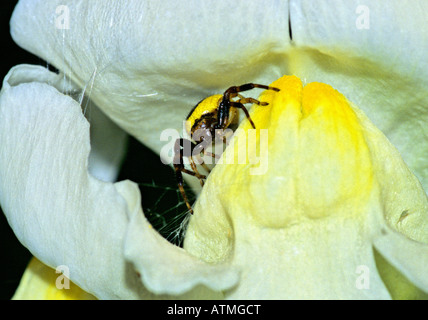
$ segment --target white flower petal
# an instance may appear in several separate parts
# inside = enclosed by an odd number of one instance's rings
[[[428,167],[427,163],[428,143],[428,107],[428,63],[425,54],[428,50],[428,33],[426,25],[426,13],[428,9],[428,2],[421,0],[417,1],[387,0],[364,2],[358,0],[342,1],[338,0],[318,1],[315,6],[313,1],[304,0],[298,1],[290,0],[291,29],[296,50],[289,54],[289,72],[298,76],[307,83],[317,81],[328,83],[344,94],[348,99],[360,107],[398,149],[406,162],[428,192]]]
[[[33,257],[27,267],[20,281],[20,283],[11,300],[92,300],[96,299],[94,296],[84,291],[68,279],[65,274],[59,274],[53,269],[40,262],[37,258]],[[63,269],[57,269],[61,272],[67,272]],[[63,286],[57,286],[58,281]]]
[[[419,181],[409,169],[396,148],[386,139],[384,134],[373,125],[368,118],[358,107],[354,106],[354,112],[358,115],[366,143],[370,150],[376,150],[371,152],[371,161],[376,168],[375,177],[381,190],[381,198],[383,210],[383,217],[391,229],[398,231],[409,239],[428,244],[428,198]]]
[[[107,117],[103,114],[95,104],[84,98],[85,90],[81,90],[62,74],[56,74],[40,66],[30,65],[23,64],[13,67],[4,81],[3,88],[7,88],[24,83],[35,82],[46,83],[54,87],[61,92],[71,96],[83,105],[83,112],[86,116],[91,124],[90,128],[91,144],[91,150],[88,161],[89,163],[89,170],[92,175],[100,180],[112,182],[116,180],[121,162],[125,153],[127,134],[116,125]]]
[[[144,290],[123,259],[123,237],[127,224],[127,203],[118,193],[114,185],[97,180],[88,174],[87,167],[90,148],[89,141],[89,125],[82,114],[80,105],[70,97],[64,95],[48,84],[33,82],[20,84],[14,69],[5,79],[0,99],[0,201],[9,223],[20,241],[36,256],[45,263],[55,269],[59,264],[68,267],[70,278],[82,288],[100,298],[124,298],[147,297],[152,296]]]
[[[269,229],[243,223],[234,232],[241,234],[247,234],[246,239],[237,239],[235,248],[234,263],[240,266],[242,270],[242,279],[236,289],[227,291],[226,295],[228,299],[391,299],[377,271],[373,256],[373,252],[369,240],[353,221],[345,219],[326,220],[311,221],[304,224],[298,224],[287,228]]]
[[[2,146],[0,153],[0,201],[10,224],[21,242],[37,257],[53,268],[63,264],[68,268],[71,280],[87,291],[100,298],[153,298],[157,294],[175,294],[182,298],[221,297],[220,291],[232,287],[238,281],[238,273],[228,265],[220,266],[207,264],[191,256],[183,250],[170,244],[157,233],[145,219],[142,210],[138,186],[128,180],[114,184],[99,181],[88,173],[89,137],[89,126],[81,111],[79,103],[45,83],[31,81],[30,73],[36,79],[42,79],[50,83],[58,76],[41,67],[17,66],[6,76],[0,98],[0,142]],[[137,276],[139,272],[150,292],[144,289]],[[124,239],[128,228],[128,233],[125,246],[127,263],[123,254]]]
[[[382,191],[381,196],[383,216],[387,224],[374,239],[374,245],[377,249],[397,270],[403,274],[417,287],[428,292],[428,272],[425,272],[428,256],[428,199],[419,182],[406,166],[396,148],[387,141],[382,133],[373,126],[367,117],[357,108],[353,108],[360,118],[366,141],[370,149],[376,151],[371,153],[372,161],[376,167],[376,178]]]
[[[235,285],[239,279],[239,275],[235,268],[227,264],[219,265],[206,263],[192,256],[181,248],[174,246],[169,243],[155,231],[145,218],[142,212],[139,199],[139,193],[132,194],[132,189],[129,189],[130,199],[127,203],[132,203],[130,213],[131,213],[125,245],[125,257],[132,262],[138,272],[141,276],[143,282],[150,291],[159,294],[184,295],[181,297],[202,299],[215,298],[217,299],[222,297],[221,291],[228,289]],[[206,286],[197,288],[196,293],[192,292],[188,293],[186,292],[199,285]]]
[[[49,84],[51,86],[57,89],[58,91],[66,93],[71,96],[76,94],[78,88],[71,82],[62,74],[58,74],[51,72],[47,69],[43,67],[34,65],[22,64],[16,66],[12,68],[6,76],[3,81],[2,90],[8,89],[11,87],[19,85],[19,84],[36,82]]]
[[[421,81],[427,82],[428,66],[425,53],[428,49],[428,43],[420,40],[426,40],[428,35],[425,27],[428,4],[425,0],[380,0],[363,4],[360,0],[349,0],[345,2],[338,0],[320,0],[315,4],[309,0],[290,0],[290,12],[293,41],[298,47],[315,49],[326,55],[336,58],[340,55],[344,58],[360,58],[362,63],[367,60],[392,69],[399,74],[409,75]]]
[[[233,6],[227,1],[189,1],[185,3],[174,1],[150,1],[130,0],[125,3],[112,0],[108,1],[57,0],[45,1],[21,0],[16,7],[11,22],[11,31],[13,38],[20,46],[53,64],[81,87],[91,87],[91,99],[110,117],[123,128],[145,144],[158,152],[165,143],[159,140],[161,131],[170,127],[182,131],[182,121],[195,103],[213,91],[222,90],[228,86],[255,80],[263,83],[270,82],[282,74],[273,64],[284,64],[280,55],[288,46],[288,3],[284,1],[254,1],[250,7],[247,1],[235,2]],[[69,17],[69,30],[63,21]]]
[[[428,271],[427,267],[428,263],[428,244],[412,241],[405,237],[401,234],[392,230],[386,228],[382,230],[382,234],[374,240],[374,245],[386,259],[409,279],[414,285],[428,293]]]

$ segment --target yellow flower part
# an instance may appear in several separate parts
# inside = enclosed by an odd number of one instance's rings
[[[426,291],[428,275],[423,266],[428,259],[428,226],[428,205],[427,198],[419,182],[407,168],[396,150],[362,112],[331,86],[321,83],[311,83],[304,86],[298,77],[285,76],[270,84],[281,92],[264,91],[258,99],[270,105],[253,107],[251,116],[256,126],[255,139],[251,140],[252,129],[248,121],[244,121],[224,154],[230,159],[213,169],[195,207],[195,214],[189,224],[184,246],[186,250],[206,261],[213,262],[227,261],[242,271],[240,285],[226,292],[226,298],[265,299],[298,298],[323,299],[352,298],[375,299],[404,298],[400,288],[419,297],[421,292],[414,285]],[[239,162],[240,151],[248,144],[246,163]],[[394,286],[387,281],[398,278],[396,269],[405,274]],[[413,280],[410,291],[406,277]],[[381,254],[375,256],[374,247]],[[400,256],[407,251],[407,257]]]
[[[52,269],[33,257],[25,271],[18,288],[13,297],[14,300],[92,300],[96,299],[94,296],[84,291],[62,275],[57,273]],[[64,285],[68,282],[68,289],[64,288],[60,289],[57,288],[57,281]]]
[[[268,128],[268,141],[271,142],[268,152],[263,155],[263,150],[255,150],[262,157],[266,157],[265,163],[273,162],[269,166],[266,174],[250,174],[247,181],[241,186],[234,184],[228,194],[231,204],[239,193],[257,196],[264,196],[268,201],[257,202],[257,206],[251,208],[247,206],[247,210],[257,213],[257,218],[262,225],[273,227],[282,227],[306,218],[320,218],[333,213],[331,208],[350,199],[357,203],[346,204],[353,207],[363,199],[370,195],[373,185],[372,177],[373,175],[369,152],[355,114],[343,96],[328,85],[320,83],[311,83],[303,88],[301,81],[296,77],[284,77],[271,84],[283,91],[279,94],[267,91],[260,97],[261,101],[269,102],[269,108],[259,108],[254,115],[257,128]],[[288,215],[279,211],[271,212],[273,202],[278,208],[294,208]],[[234,166],[237,176],[241,176],[248,169],[244,166]],[[284,182],[292,187],[282,194]],[[264,183],[267,176],[271,177],[268,189]],[[261,142],[257,138],[255,146],[260,148]],[[288,156],[283,158],[284,150],[287,150]],[[348,214],[353,212],[349,209]]]

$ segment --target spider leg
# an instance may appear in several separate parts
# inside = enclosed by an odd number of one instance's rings
[[[254,124],[249,116],[248,112],[244,106],[243,108],[243,103],[246,103],[257,101],[256,99],[242,97],[239,92],[247,91],[255,88],[259,88],[267,90],[280,91],[278,88],[260,84],[252,83],[249,83],[238,86],[233,86],[229,88],[224,92],[223,97],[219,105],[218,112],[218,123],[215,129],[224,129],[224,128],[228,122],[230,107],[234,106],[243,109],[253,128],[255,128]],[[242,103],[237,104],[230,100],[238,95]],[[265,103],[259,102],[258,105],[265,105]]]
[[[228,89],[225,91],[225,95],[228,94],[235,94],[239,92],[247,91],[255,88],[259,88],[263,89],[276,91],[280,91],[281,90],[277,88],[264,85],[252,83],[249,83],[238,86],[233,86]]]
[[[206,175],[200,175],[196,168],[196,165],[193,160],[192,155],[193,150],[196,146],[193,142],[187,139],[180,138],[176,140],[174,147],[174,158],[173,163],[178,187],[183,198],[190,213],[193,214],[193,210],[190,204],[184,189],[184,184],[182,172],[196,177],[200,180],[202,187],[203,185],[203,179],[206,179]],[[188,157],[193,171],[189,170],[184,167],[184,157]],[[184,147],[184,143],[188,143],[190,146],[190,150],[186,150]]]
[[[202,154],[197,154],[196,156],[198,159],[199,163],[208,173],[209,174],[211,170],[204,161],[204,160],[201,155]],[[205,149],[203,153],[205,156],[207,153],[206,151],[205,153]]]
[[[202,159],[201,162],[202,160],[201,165],[208,173],[208,175],[211,171],[211,170],[203,161]]]
[[[190,156],[189,159],[190,165],[193,171],[196,175],[197,176],[202,187],[204,186],[204,180],[202,180],[206,178],[207,177],[202,178],[202,175],[200,175],[197,169],[197,167],[193,159],[193,156]]]
[[[176,177],[177,182],[179,190],[184,201],[190,213],[193,214],[193,210],[190,204],[185,191],[184,189],[183,178],[182,174],[184,167],[180,166],[181,165],[174,164],[175,171]]]
[[[242,95],[238,93],[234,94],[236,95],[231,95],[231,97],[236,96],[240,99],[244,99],[246,98]]]
[[[204,155],[210,156],[217,159],[220,159],[220,155],[218,155],[214,153],[206,151],[205,153],[204,151]]]
[[[249,113],[247,109],[242,103],[238,102],[231,102],[231,106],[237,108],[242,109],[250,123],[254,129],[256,128],[253,121],[252,120]]]
[[[211,171],[207,165],[205,163],[202,157],[202,154],[206,155],[208,152],[207,153],[206,148],[211,142],[211,140],[202,140],[198,145],[194,145],[192,152],[192,157],[197,157],[199,161],[199,165],[201,165],[208,173]],[[191,156],[191,165],[193,164],[192,169],[197,172],[196,165],[193,161],[193,159]],[[201,186],[205,185],[204,184],[203,180],[200,179]],[[206,178],[207,177],[203,178],[206,179]]]
[[[260,102],[259,100],[249,97],[250,98],[243,97],[236,101],[238,103],[244,104],[251,103],[256,104],[261,106],[265,106],[269,104],[266,102]]]
[[[174,147],[174,159],[173,161],[174,165],[179,165],[181,171],[188,174],[196,177],[199,179],[206,179],[206,175],[201,175],[196,168],[196,165],[193,159],[195,155],[194,151],[198,145],[197,145],[192,141],[184,138],[180,138],[176,140]],[[184,168],[184,162],[183,160],[184,156],[188,158],[193,171]],[[186,148],[183,143],[187,143],[190,148]]]

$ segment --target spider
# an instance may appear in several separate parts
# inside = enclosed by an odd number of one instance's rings
[[[193,214],[193,210],[186,195],[183,185],[183,179],[182,172],[198,178],[202,187],[206,176],[198,172],[193,156],[204,154],[212,156],[216,155],[205,151],[205,148],[216,141],[224,139],[224,135],[220,132],[233,124],[238,124],[239,109],[245,113],[246,117],[255,130],[255,126],[244,104],[252,103],[262,106],[268,105],[268,102],[261,102],[253,98],[244,97],[238,93],[256,88],[277,91],[281,91],[277,88],[253,83],[249,83],[238,86],[232,86],[225,91],[223,95],[219,94],[208,97],[200,101],[190,112],[186,119],[186,130],[193,140],[182,138],[177,139],[174,146],[174,166],[178,187],[190,213]],[[192,170],[184,168],[183,157],[189,158],[189,162]],[[201,164],[208,173],[210,171],[201,158]],[[237,101],[231,99],[238,97]],[[185,144],[191,147],[185,147]]]

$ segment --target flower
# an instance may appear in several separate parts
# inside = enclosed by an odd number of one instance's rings
[[[397,0],[361,6],[356,1],[318,2],[316,7],[309,1],[257,2],[249,6],[244,1],[231,11],[227,2],[201,4],[146,1],[110,2],[108,7],[104,1],[21,1],[14,12],[11,23],[12,36],[19,45],[50,62],[62,72],[58,75],[40,67],[21,65],[11,70],[4,81],[0,99],[0,203],[16,235],[36,257],[53,268],[63,264],[69,268],[71,280],[98,298],[298,298],[401,298],[410,296],[403,288],[428,290],[427,276],[423,269],[427,259],[427,199],[428,171],[426,165],[426,90],[428,66],[424,58],[426,47],[422,1],[403,7]],[[138,188],[132,181],[103,182],[88,174],[89,126],[82,113],[80,103],[71,97],[74,90],[90,88],[91,100],[118,125],[157,152],[161,149],[160,132],[166,128],[179,128],[190,107],[203,96],[230,86],[247,82],[270,83],[278,78],[282,91],[275,96],[267,94],[260,98],[270,102],[270,107],[256,109],[253,114],[257,124],[277,133],[278,137],[269,135],[269,170],[266,175],[252,176],[241,166],[216,166],[196,205],[186,236],[184,249],[172,246],[153,229],[143,216]],[[370,289],[357,287],[357,271],[370,271]],[[305,84],[317,81],[330,84],[354,104],[326,85],[308,84],[303,88],[295,77],[280,78],[284,74],[296,74]],[[396,147],[421,183],[411,174],[395,149],[367,118],[375,123]],[[301,108],[307,113],[306,126],[297,126],[296,115]],[[313,156],[305,160],[303,153],[310,152]],[[241,183],[230,184],[230,176]],[[303,140],[306,149],[297,148]]]

